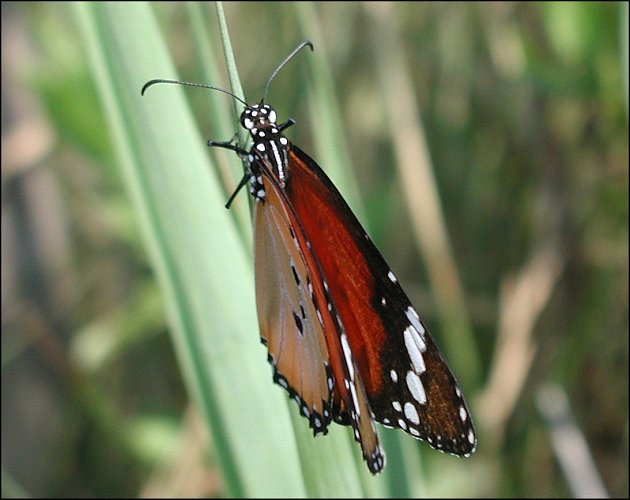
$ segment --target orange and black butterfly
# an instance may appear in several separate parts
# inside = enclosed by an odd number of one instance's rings
[[[209,141],[209,145],[233,150],[245,161],[246,175],[227,205],[247,182],[254,201],[255,276],[258,318],[262,342],[267,346],[274,381],[287,391],[316,434],[325,434],[331,421],[352,427],[369,470],[376,475],[386,464],[375,424],[400,428],[414,437],[428,442],[433,448],[459,456],[469,456],[476,448],[476,437],[469,410],[455,379],[426,328],[393,273],[332,182],[315,161],[287,139],[283,132],[295,122],[291,119],[278,124],[276,111],[264,102],[249,105],[229,92],[206,85],[166,80],[151,80],[141,91],[156,83],[177,83],[211,88],[230,94],[246,105],[239,122],[250,134],[253,144],[248,151],[230,142]],[[274,71],[266,84],[264,95],[279,70],[301,49],[312,44],[305,40]]]

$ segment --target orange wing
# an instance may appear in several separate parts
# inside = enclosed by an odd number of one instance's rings
[[[269,190],[269,196],[265,202],[257,201],[254,208],[255,234],[255,272],[257,308],[261,339],[268,349],[270,362],[274,370],[274,381],[286,389],[298,405],[303,416],[307,417],[314,434],[321,433],[325,434],[332,417],[331,409],[333,382],[323,330],[323,324],[318,318],[317,310],[309,292],[311,279],[304,256],[296,240],[294,230],[284,207],[273,194],[273,190]]]
[[[288,179],[284,192],[302,227],[305,235],[320,266],[347,336],[349,346],[376,420],[387,426],[401,428],[416,438],[424,439],[434,448],[464,457],[475,451],[476,439],[469,411],[453,376],[428,332],[394,275],[340,194],[319,166],[295,145],[290,145],[288,156]]]
[[[385,456],[380,446],[365,388],[345,331],[338,315],[336,305],[328,290],[329,286],[321,271],[321,267],[302,228],[275,175],[263,159],[259,158],[257,164],[263,174],[261,178],[265,193],[264,200],[257,200],[255,206],[256,284],[257,307],[262,339],[268,345],[270,360],[275,370],[275,380],[295,398],[305,416],[311,415],[310,422],[316,433],[324,430],[331,418],[327,411],[331,406],[336,419],[353,426],[355,438],[361,445],[364,458],[373,473],[380,472],[385,464]],[[317,423],[323,416],[324,428],[320,429],[313,420],[313,415],[317,415]]]

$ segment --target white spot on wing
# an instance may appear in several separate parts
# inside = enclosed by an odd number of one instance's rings
[[[399,402],[397,401],[393,401],[392,404],[393,407],[396,411],[401,412],[402,412],[402,408]]]
[[[414,368],[417,373],[423,373],[426,369],[422,354],[422,352],[426,351],[426,345],[414,327],[410,326],[404,330],[404,340],[406,348]]]
[[[469,440],[470,444],[474,444],[475,440],[475,438],[474,433],[472,429],[469,429],[468,436],[468,442]]]
[[[419,319],[419,315],[413,307],[409,306],[405,312],[407,317],[413,326],[420,334],[424,336],[425,330],[421,323]]]
[[[419,416],[416,409],[410,402],[406,402],[404,406],[404,413],[407,419],[414,424],[419,424]]]
[[[396,277],[391,270],[389,271],[388,272],[388,277],[393,283],[397,283],[397,279]]]
[[[426,394],[420,378],[417,374],[410,370],[407,373],[406,377],[406,381],[408,388],[415,400],[422,404],[426,404]]]
[[[461,418],[462,422],[465,422],[467,418],[467,413],[464,407],[462,406],[461,405],[459,410],[460,420]]]
[[[355,420],[359,418],[360,414],[360,410],[356,389],[354,382],[350,383],[350,388],[354,405],[356,410],[356,415]]]
[[[398,376],[396,371],[392,369],[390,372],[390,376],[393,382],[396,383],[398,380]]]
[[[351,352],[347,339],[347,335],[343,332],[341,335],[342,350],[343,348],[344,355],[350,376],[351,381],[354,381],[354,369]]]

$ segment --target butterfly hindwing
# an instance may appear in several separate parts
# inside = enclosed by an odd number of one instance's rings
[[[268,201],[256,203],[254,214],[255,236],[256,300],[261,338],[268,348],[269,360],[274,370],[274,381],[286,389],[298,405],[302,414],[307,418],[315,433],[327,433],[327,427],[332,418],[331,403],[333,383],[322,325],[318,318],[317,310],[311,296],[310,274],[284,207],[274,196],[274,191],[270,189]]]
[[[303,329],[300,334],[318,338],[320,349],[322,337],[326,343],[321,355],[327,353],[330,365],[326,364],[332,398],[333,417],[338,421],[353,427],[355,439],[360,443],[365,461],[372,472],[377,474],[384,467],[385,459],[374,423],[374,415],[369,405],[365,387],[341,322],[325,276],[299,221],[295,216],[291,204],[285,197],[278,178],[265,157],[255,154],[255,161],[250,167],[262,182],[260,192],[265,198],[257,199],[255,208],[256,238],[257,297],[265,297],[258,306],[261,325],[271,317],[281,316],[279,304],[293,286],[292,280],[296,282],[299,299],[293,298],[287,303],[299,303],[299,307],[292,306],[293,310],[283,314],[296,316],[298,308],[303,314]],[[286,263],[278,261],[288,258],[291,263],[291,273],[287,270],[278,274],[283,278],[279,280],[258,274],[259,267],[286,269]],[[295,359],[294,349],[283,348],[283,352],[273,355],[271,342],[267,343],[272,360],[286,356]],[[278,246],[290,249],[290,253],[299,254],[302,265],[295,266],[296,257],[284,255],[276,250]],[[272,326],[261,326],[261,331],[277,331],[276,336],[284,336],[280,328]],[[271,225],[259,225],[258,217],[265,217]],[[295,335],[295,330],[291,325],[285,335]],[[277,239],[275,244],[263,244],[268,239]],[[306,282],[305,290],[300,284]]]

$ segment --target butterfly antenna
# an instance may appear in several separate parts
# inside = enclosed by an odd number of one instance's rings
[[[204,84],[181,81],[164,79],[154,79],[147,82],[143,87],[141,91],[141,95],[144,95],[145,92],[151,85],[163,83],[184,85],[196,87],[206,88],[218,91],[229,95],[243,104],[247,107],[247,103],[232,92],[216,87]]]
[[[265,86],[263,95],[262,102],[264,102],[268,92],[269,87],[272,81],[281,69],[302,49],[306,46],[309,46],[312,51],[313,49],[313,45],[310,41],[306,40],[298,45],[283,61],[273,72],[269,78]]]

